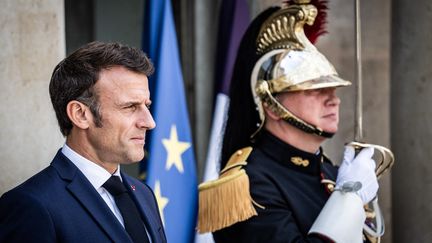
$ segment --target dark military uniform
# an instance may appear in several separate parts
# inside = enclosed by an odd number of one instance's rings
[[[252,199],[266,209],[256,208],[259,215],[213,233],[216,242],[302,242],[326,242],[324,238],[320,238],[316,236],[307,236],[308,232],[330,195],[328,184],[322,183],[323,179],[335,181],[337,174],[337,168],[321,153],[313,154],[302,151],[287,144],[266,131],[262,131],[254,146],[253,151],[247,159],[248,164],[245,168],[250,180],[250,188]]]

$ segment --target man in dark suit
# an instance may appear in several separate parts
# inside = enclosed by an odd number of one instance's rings
[[[66,137],[66,143],[58,152],[48,167],[17,187],[6,193],[0,199],[0,242],[130,242],[167,242],[155,197],[148,186],[120,171],[120,164],[127,164],[139,161],[144,157],[144,144],[146,131],[156,126],[148,107],[151,103],[147,77],[154,71],[150,61],[142,51],[116,43],[93,42],[83,46],[58,64],[53,72],[49,89],[52,102],[62,134]]]

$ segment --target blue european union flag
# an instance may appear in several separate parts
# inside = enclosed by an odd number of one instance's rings
[[[147,172],[147,184],[152,187],[157,199],[168,242],[193,242],[195,231],[197,208],[197,186],[196,169],[184,89],[178,48],[171,4],[170,0],[160,0],[156,1],[147,1],[146,12],[146,20],[158,22],[145,24],[151,30],[143,35],[147,42],[143,48],[152,48],[147,51],[154,62],[155,68],[155,73],[150,84],[155,86],[152,88],[153,114],[157,126],[151,133],[148,150],[149,152]]]

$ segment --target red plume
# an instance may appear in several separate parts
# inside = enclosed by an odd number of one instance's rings
[[[314,5],[317,9],[318,10],[318,14],[312,26],[308,25],[304,25],[304,30],[305,34],[309,40],[312,44],[315,44],[319,36],[320,36],[327,33],[326,29],[327,19],[327,13],[328,7],[327,5],[328,1],[326,0],[311,0],[310,4]],[[289,1],[284,1],[284,3],[289,5],[294,4],[295,4],[293,0],[287,0]]]

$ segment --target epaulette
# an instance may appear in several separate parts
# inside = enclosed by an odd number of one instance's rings
[[[199,233],[212,232],[227,227],[241,221],[246,220],[253,216],[258,215],[253,205],[254,203],[251,197],[249,187],[249,179],[243,167],[247,164],[246,160],[252,151],[252,147],[246,147],[235,152],[230,158],[227,164],[221,172],[218,179],[200,184],[199,187],[199,207],[197,229]]]

